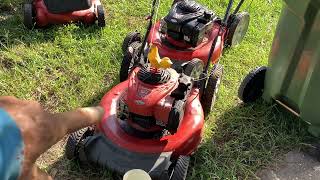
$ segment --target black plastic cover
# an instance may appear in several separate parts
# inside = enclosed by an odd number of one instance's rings
[[[49,12],[57,14],[62,13],[64,13],[76,11],[89,9],[92,5],[92,1],[90,0],[44,0],[44,2]]]
[[[172,96],[175,100],[172,108],[169,114],[168,122],[167,127],[166,129],[170,131],[172,134],[176,133],[181,121],[182,121],[184,114],[185,107],[186,101],[189,96],[192,86],[192,82],[191,77],[188,76],[182,73],[179,79],[179,84],[177,88],[171,93],[171,98]]]
[[[191,89],[192,82],[191,77],[188,76],[184,74],[182,74],[179,79],[179,84],[177,88],[171,93],[171,97],[175,98],[175,100],[186,100],[188,97],[188,93]]]
[[[181,100],[177,100],[174,105],[169,114],[167,129],[169,130],[169,132],[173,134],[176,133],[181,121],[182,121],[184,114],[185,105],[185,101]]]

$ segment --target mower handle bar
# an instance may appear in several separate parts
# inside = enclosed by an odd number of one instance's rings
[[[230,12],[233,5],[233,0],[230,0],[227,7],[225,14],[225,15],[222,22],[223,22],[223,25],[226,25],[230,16]]]
[[[244,0],[240,0],[239,4],[238,4],[233,13],[233,14],[237,14],[239,11],[241,7],[244,2]]]
[[[219,37],[221,34],[222,29],[227,26],[227,23],[230,16],[230,12],[233,5],[233,0],[230,0],[227,7],[224,18],[223,19],[221,23],[219,28],[218,35],[217,35],[212,43],[209,53],[208,58],[208,60],[204,70],[204,73],[207,73],[210,65],[210,61],[212,57],[215,47]]]
[[[153,0],[151,13],[149,17],[148,16],[149,20],[149,21],[146,33],[144,37],[144,39],[140,50],[138,54],[139,61],[143,53],[145,47],[147,43],[147,40],[150,34],[151,29],[153,24],[153,22],[155,11],[156,5],[159,5],[158,1],[160,0]]]
[[[218,35],[217,35],[212,43],[211,47],[209,52],[208,59],[207,63],[203,72],[204,74],[208,74],[208,70],[210,65],[211,58],[212,58],[215,47],[217,43],[218,39],[221,35],[221,30],[222,32],[223,28],[227,27],[228,22],[230,15],[231,9],[233,5],[234,0],[229,0],[229,2],[226,10],[225,15],[221,23],[219,28]],[[236,14],[237,13],[244,2],[244,0],[240,0],[240,1],[235,10],[233,13],[234,14]],[[206,83],[202,83],[202,86],[206,85],[204,84]],[[202,87],[202,92],[204,89],[204,87]],[[207,80],[208,76],[204,79]]]
[[[209,68],[210,63],[209,63],[212,57],[216,44],[218,40],[218,38],[221,34],[221,32],[223,29],[223,28],[227,26],[230,15],[231,9],[233,5],[234,0],[229,0],[229,2],[226,10],[225,15],[222,22],[221,23],[219,29],[218,34],[215,38],[213,42],[209,52],[208,59],[205,69],[204,68],[204,73],[208,73],[207,72]],[[244,0],[240,0],[240,1],[235,10],[232,14],[236,14],[237,13],[244,2]]]

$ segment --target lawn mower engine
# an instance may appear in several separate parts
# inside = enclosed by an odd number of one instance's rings
[[[183,42],[189,45],[189,46],[196,47],[203,42],[207,34],[212,31],[213,23],[215,16],[213,12],[208,10],[204,7],[194,1],[182,1],[173,5],[168,15],[164,19],[162,26],[163,31],[166,35],[167,40],[171,43],[178,46]]]
[[[197,148],[201,141],[204,122],[204,116],[199,97],[199,88],[194,88],[191,78],[183,73],[179,74],[173,69],[159,69],[157,70],[146,65],[142,67],[136,67],[132,72],[127,80],[119,84],[109,91],[102,99],[101,105],[105,110],[105,115],[95,131],[91,130],[87,128],[70,135],[66,147],[66,156],[70,159],[79,158],[81,162],[97,165],[111,170],[121,175],[130,170],[135,169],[141,169],[149,173],[152,179],[169,180],[185,180],[189,163],[189,157]]]

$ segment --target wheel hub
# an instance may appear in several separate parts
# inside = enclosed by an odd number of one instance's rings
[[[234,35],[232,39],[232,44],[235,45],[239,44],[243,39],[248,29],[249,23],[249,19],[250,21],[249,15],[243,15],[238,24],[234,33]]]

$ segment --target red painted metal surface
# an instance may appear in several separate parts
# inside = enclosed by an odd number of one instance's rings
[[[125,93],[128,88],[130,79],[119,84],[112,89],[102,98],[101,105],[105,110],[105,114],[102,120],[98,126],[100,131],[104,133],[109,139],[119,146],[134,152],[148,153],[167,152],[173,151],[173,156],[184,155],[189,155],[196,150],[201,140],[202,136],[202,132],[204,124],[204,116],[199,97],[199,89],[193,89],[190,96],[187,101],[184,117],[178,129],[177,133],[170,135],[165,136],[160,139],[142,139],[128,134],[120,127],[119,123],[121,120],[117,118],[117,111],[118,101],[121,96]]]
[[[165,112],[170,110],[171,106],[168,108],[162,108],[162,100],[166,97],[178,86],[178,82],[179,74],[175,71],[171,69],[171,79],[167,83],[156,85],[152,85],[144,83],[138,79],[137,74],[140,68],[136,68],[130,75],[128,79],[129,79],[129,83],[127,95],[127,100],[126,104],[128,105],[130,112],[144,116],[150,116],[159,117],[161,121],[166,122],[167,118],[161,114],[169,114]],[[155,107],[159,107],[156,110]]]
[[[180,60],[189,61],[195,58],[201,59],[205,64],[207,63],[210,50],[210,49],[215,38],[218,34],[220,26],[218,23],[214,23],[212,31],[210,35],[205,39],[203,43],[194,48],[190,48],[186,44],[184,48],[179,48],[179,49],[172,47],[170,47],[165,43],[162,41],[166,38],[164,34],[160,33],[159,28],[160,30],[160,22],[158,22],[152,27],[150,35],[147,42],[151,43],[151,42],[157,46],[159,50],[159,54],[163,57],[168,57],[175,60]],[[220,36],[223,38],[219,38],[215,47],[211,61],[213,64],[217,63],[222,53],[224,46],[224,39],[226,32],[225,28]],[[179,42],[174,42],[176,43],[171,43],[177,45],[180,47],[184,46],[183,44]],[[172,38],[170,41],[172,42]]]
[[[33,3],[34,8],[36,13],[36,25],[39,27],[44,27],[51,24],[62,24],[74,22],[82,22],[86,24],[91,24],[95,22],[96,20],[96,12],[95,8],[97,5],[101,5],[101,4],[100,0],[92,0],[92,7],[86,10],[76,11],[67,13],[55,14],[49,12],[43,0],[34,0]]]

